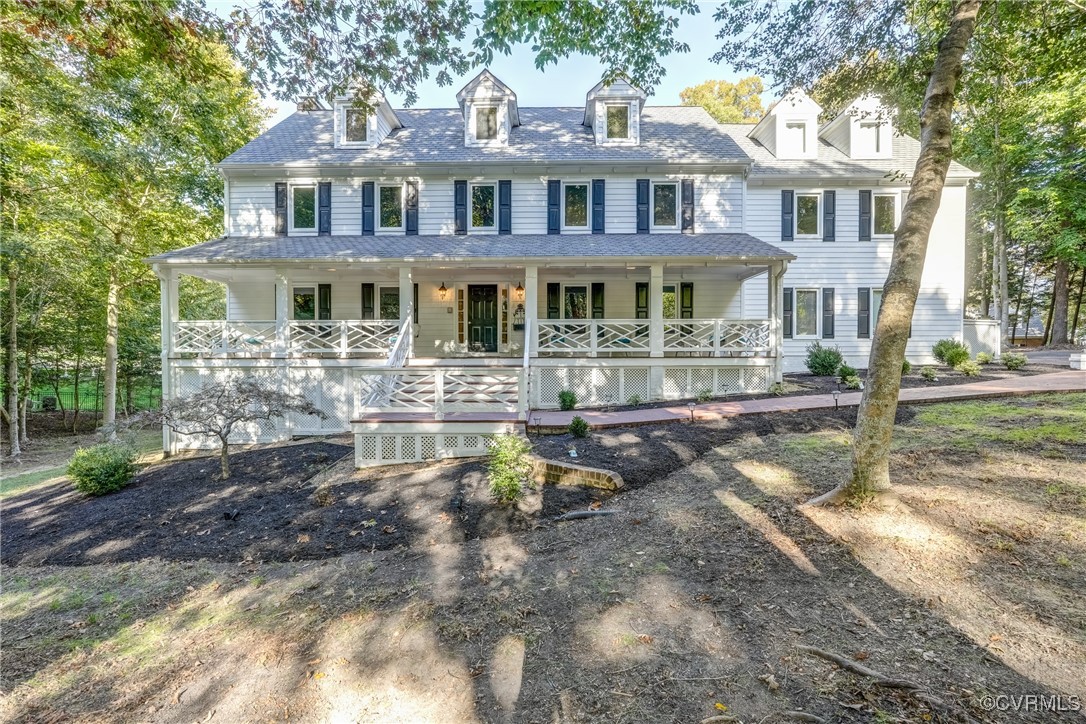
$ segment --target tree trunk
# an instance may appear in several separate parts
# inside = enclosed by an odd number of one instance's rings
[[[228,442],[225,438],[221,440],[220,460],[221,470],[221,479],[224,480],[228,479],[230,475],[228,452]]]
[[[1066,345],[1068,341],[1068,314],[1070,265],[1067,259],[1060,257],[1055,262],[1051,310],[1051,331],[1048,344],[1059,345]]]
[[[30,440],[27,432],[27,414],[30,401],[30,392],[33,388],[33,373],[31,345],[27,345],[24,351],[24,370],[23,375],[24,383],[21,390],[19,430],[21,443],[25,446],[30,444]]]
[[[952,115],[956,85],[962,72],[962,59],[975,27],[981,0],[959,0],[955,5],[947,32],[941,40],[921,110],[921,150],[911,181],[909,194],[895,236],[892,258],[869,356],[867,385],[863,393],[853,438],[851,480],[811,503],[837,503],[865,498],[874,492],[890,487],[889,462],[891,437],[897,406],[904,357],[931,229],[939,204],[951,158]]]
[[[71,430],[73,435],[78,434],[77,429],[78,420],[81,409],[81,403],[79,391],[79,386],[82,369],[82,359],[81,355],[76,358],[76,364],[74,372],[72,409],[73,413],[72,426]]]
[[[999,243],[995,253],[998,257],[999,271],[998,282],[999,286],[998,297],[1000,301],[1000,310],[999,318],[1002,337],[1001,349],[1006,348],[1009,331],[1009,293],[1008,260],[1005,236],[1000,235]]]
[[[1081,271],[1081,273],[1075,308],[1070,336],[1071,341],[1074,342],[1077,338],[1078,327],[1084,294],[1086,291],[1086,266]]]
[[[992,285],[989,278],[991,270],[989,247],[988,242],[982,238],[980,245],[981,256],[980,265],[980,286],[981,290],[980,311],[981,317],[986,318],[991,318],[992,294]]]
[[[10,263],[8,270],[9,324],[6,353],[7,357],[7,406],[9,433],[10,457],[18,457],[21,453],[19,423],[19,391],[18,378],[19,373],[17,336],[18,326],[17,274],[14,263]]]
[[[108,439],[112,440],[116,439],[116,413],[118,356],[119,296],[120,290],[119,273],[115,264],[111,269],[107,292],[104,379],[103,411],[102,426],[108,429]]]

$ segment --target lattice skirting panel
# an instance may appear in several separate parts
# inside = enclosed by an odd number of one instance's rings
[[[355,457],[356,467],[362,468],[383,465],[408,463],[457,458],[482,456],[487,453],[496,435],[517,433],[516,424],[501,422],[459,422],[445,423],[436,421],[423,423],[354,423]]]
[[[649,367],[539,367],[533,370],[532,403],[533,408],[553,408],[559,406],[559,393],[569,389],[576,394],[579,405],[595,405],[624,404],[635,396],[642,401],[650,400]]]
[[[663,399],[693,398],[707,391],[714,396],[727,394],[768,392],[771,376],[769,367],[665,367],[663,379]]]

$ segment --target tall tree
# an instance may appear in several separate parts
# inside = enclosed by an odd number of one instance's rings
[[[723,80],[708,80],[695,86],[687,87],[679,93],[683,105],[701,106],[716,120],[721,123],[748,123],[757,121],[765,114],[761,98],[764,88],[761,77],[755,75],[740,80],[735,83]]]

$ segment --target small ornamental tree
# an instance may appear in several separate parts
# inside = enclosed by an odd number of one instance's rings
[[[276,419],[291,413],[316,416],[323,419],[327,416],[306,398],[263,386],[252,379],[236,379],[225,382],[208,384],[190,396],[164,400],[156,419],[178,434],[214,436],[220,440],[221,479],[228,479],[230,475],[228,454],[229,436],[239,424]]]

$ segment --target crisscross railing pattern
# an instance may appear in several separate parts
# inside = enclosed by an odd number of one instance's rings
[[[343,357],[353,354],[369,354],[382,353],[389,349],[390,342],[396,335],[399,325],[398,321],[380,320],[291,320],[288,326],[289,337],[288,352],[293,355],[318,354],[336,354]]]
[[[706,352],[718,356],[722,353],[767,353],[770,349],[770,324],[768,320],[726,320],[722,319],[706,320],[688,319],[690,320],[665,320],[663,332],[664,352]]]
[[[559,353],[595,355],[600,352],[636,352],[647,353],[649,349],[649,322],[645,320],[616,320],[596,319],[574,320],[548,320],[537,320],[538,332],[538,352],[543,355]]]
[[[513,368],[400,368],[359,369],[359,386],[360,412],[423,412],[433,414],[436,419],[443,419],[446,412],[517,412],[522,414],[526,402],[523,370]]]
[[[275,321],[188,320],[175,322],[173,329],[173,351],[178,354],[217,355],[240,354],[250,354],[262,352],[271,352],[274,348],[276,336],[276,325]]]

